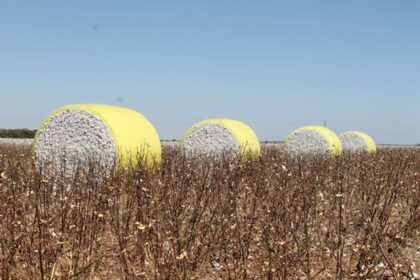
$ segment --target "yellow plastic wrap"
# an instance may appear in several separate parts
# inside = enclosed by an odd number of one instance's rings
[[[102,121],[108,129],[113,139],[114,146],[116,153],[117,164],[121,164],[115,168],[126,167],[130,163],[137,164],[137,155],[145,160],[148,167],[152,167],[156,164],[160,163],[161,157],[161,144],[159,136],[152,124],[143,116],[137,112],[127,108],[108,105],[96,104],[81,104],[79,105],[67,105],[57,109],[47,116],[40,126],[35,136],[33,147],[36,145],[38,136],[43,127],[47,123],[58,113],[68,110],[78,110],[85,111],[93,115]]]
[[[184,140],[188,137],[192,130],[202,125],[210,123],[224,126],[227,129],[233,134],[240,148],[240,156],[243,160],[249,157],[253,158],[257,158],[260,154],[261,150],[260,143],[255,133],[249,126],[244,123],[240,121],[229,119],[207,119],[199,122],[193,125],[187,132],[181,141],[181,147],[182,149]]]
[[[377,147],[375,142],[372,137],[365,133],[358,131],[346,131],[348,132],[344,132],[343,135],[348,133],[352,133],[357,135],[362,138],[363,138],[366,144],[368,149],[368,153],[372,153],[372,154],[377,152]]]
[[[306,126],[296,130],[289,134],[285,142],[287,142],[291,137],[300,132],[305,131],[312,130],[317,132],[321,134],[327,141],[329,145],[331,153],[331,155],[336,156],[340,156],[343,152],[343,150],[340,139],[338,137],[333,131],[325,127],[319,126]]]

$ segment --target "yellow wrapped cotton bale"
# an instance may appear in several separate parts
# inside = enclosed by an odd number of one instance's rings
[[[377,149],[375,142],[372,137],[362,132],[358,131],[347,131],[340,135],[340,139],[343,147],[344,152],[353,153],[376,153]]]
[[[283,145],[284,150],[287,154],[296,155],[324,155],[337,156],[342,154],[342,148],[341,143],[339,139],[335,133],[331,130],[325,127],[319,126],[305,126],[294,131],[289,135]]]
[[[34,139],[33,148],[37,165],[44,170],[48,167],[55,173],[63,173],[67,176],[73,176],[78,168],[87,168],[90,161],[95,161],[95,165],[99,163],[100,171],[105,171],[108,176],[113,170],[126,167],[130,164],[136,164],[140,158],[144,160],[146,165],[151,168],[161,161],[161,146],[160,139],[154,127],[144,116],[133,110],[121,107],[95,104],[84,104],[82,105],[69,105],[59,108],[48,115],[39,128]]]
[[[208,119],[200,122],[192,126],[187,132],[181,141],[181,150],[184,155],[189,158],[194,157],[200,157],[204,156],[212,158],[230,157],[234,157],[242,159],[255,158],[259,156],[261,150],[259,141],[256,135],[252,129],[244,123],[236,120],[226,119]]]

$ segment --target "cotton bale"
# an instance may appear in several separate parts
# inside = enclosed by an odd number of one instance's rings
[[[337,156],[342,154],[342,148],[341,143],[337,135],[331,130],[325,127],[319,126],[305,126],[294,131],[289,135],[283,144],[283,148],[286,154],[297,156],[295,155],[314,155]]]
[[[353,153],[369,153],[371,154],[376,153],[377,149],[375,142],[372,137],[363,132],[357,131],[347,131],[340,135],[340,140],[342,144],[344,152]]]
[[[148,168],[152,168],[161,161],[161,145],[159,137],[154,127],[144,116],[133,110],[121,107],[97,104],[84,104],[80,105],[69,105],[59,108],[46,117],[40,126],[34,138],[33,147],[37,166],[46,171],[49,170],[55,174],[63,172],[68,177],[74,176],[78,168],[87,168],[92,160],[99,166],[98,171],[104,171],[108,176],[114,170],[127,167],[131,164],[137,164],[140,159]]]
[[[203,157],[218,159],[225,157],[231,157],[241,159],[255,158],[259,156],[261,150],[259,141],[254,131],[247,125],[240,121],[228,119],[208,119],[194,124],[187,132],[181,141],[180,145],[182,153],[188,158]]]

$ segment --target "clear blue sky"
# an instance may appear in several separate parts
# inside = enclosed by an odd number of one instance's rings
[[[45,116],[56,107],[71,103],[97,103],[118,104],[138,110],[153,122],[163,139],[180,138],[190,125],[205,118],[222,117],[238,119],[248,123],[257,133],[260,139],[281,140],[295,128],[310,124],[320,124],[327,119],[328,126],[338,133],[351,129],[366,131],[381,143],[420,143],[420,1],[370,0],[338,1],[334,0],[246,1],[209,0],[205,1],[105,1],[101,0],[43,1],[0,0],[0,127],[16,128],[21,127],[36,128]]]

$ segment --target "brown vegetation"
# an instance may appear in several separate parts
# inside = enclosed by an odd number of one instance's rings
[[[258,161],[237,164],[226,161],[215,163],[203,162],[189,163],[181,158],[177,151],[166,148],[161,168],[155,172],[147,172],[140,166],[134,170],[127,170],[105,181],[96,180],[99,176],[84,169],[74,180],[39,175],[34,166],[29,149],[4,147],[0,147],[0,279],[407,279],[414,278],[415,262],[419,267],[420,195],[420,149],[396,149],[380,150],[376,156],[346,156],[332,160],[310,159],[296,161],[288,160],[275,150],[265,150]]]

